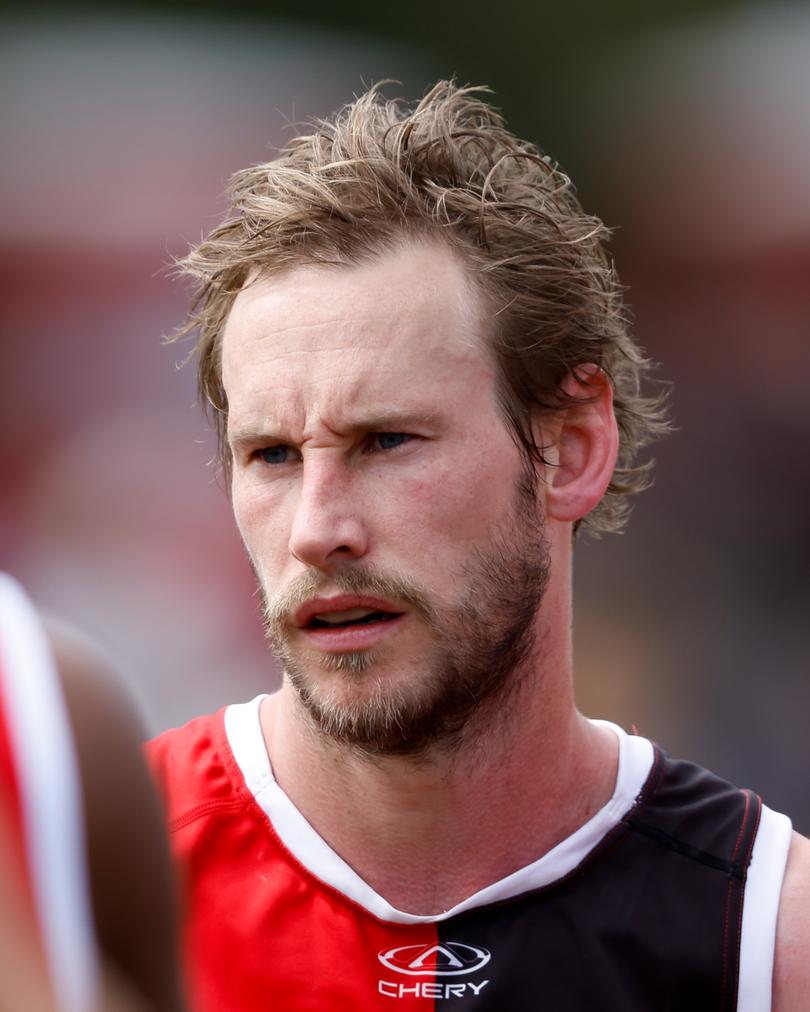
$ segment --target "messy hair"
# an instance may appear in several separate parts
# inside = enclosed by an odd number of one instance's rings
[[[621,288],[604,244],[609,232],[599,219],[583,213],[568,177],[533,144],[520,140],[506,128],[500,114],[478,95],[488,89],[464,87],[445,81],[437,83],[417,104],[386,97],[377,85],[327,119],[315,121],[272,160],[235,173],[229,185],[231,215],[179,263],[180,271],[197,285],[188,319],[175,338],[197,331],[198,388],[217,432],[221,464],[231,466],[226,434],[228,405],[221,372],[222,333],[234,299],[252,276],[271,276],[304,265],[348,265],[366,261],[409,240],[442,241],[459,255],[485,299],[487,336],[499,367],[499,402],[513,437],[527,459],[543,462],[543,447],[536,444],[531,418],[566,407],[573,397],[562,386],[571,372],[587,391],[588,373],[580,367],[595,362],[611,381],[620,439],[619,459],[605,496],[580,525],[591,534],[620,530],[627,517],[630,495],[649,485],[651,462],[638,464],[638,450],[668,429],[663,396],[645,397],[640,387],[650,365],[629,333]]]

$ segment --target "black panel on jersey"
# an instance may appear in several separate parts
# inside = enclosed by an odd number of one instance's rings
[[[633,808],[576,869],[552,885],[439,922],[439,943],[447,946],[448,969],[454,969],[453,949],[460,962],[483,963],[478,970],[437,975],[443,991],[434,1004],[437,1009],[476,1009],[480,1012],[684,1012],[734,1012],[736,1001],[743,891],[761,807],[760,800],[693,764],[674,760],[657,750],[653,769]]]

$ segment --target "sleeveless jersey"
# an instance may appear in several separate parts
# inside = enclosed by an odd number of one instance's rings
[[[534,863],[484,889],[441,915],[426,917],[399,911],[369,887],[312,828],[274,780],[258,721],[261,697],[162,734],[147,749],[168,804],[173,849],[187,889],[186,958],[194,1012],[411,1012],[431,1010],[602,1012],[698,1011],[765,1012],[771,1008],[771,980],[777,909],[791,832],[790,820],[765,808],[755,795],[735,788],[694,764],[673,760],[644,738],[631,736],[612,725],[621,745],[614,796],[585,825]]]
[[[53,658],[39,618],[17,582],[0,572],[0,830],[4,835],[4,853],[9,854],[36,927],[53,993],[60,1012],[84,1012],[97,1007],[98,959],[93,927],[85,856],[83,812],[80,782],[71,731]]]

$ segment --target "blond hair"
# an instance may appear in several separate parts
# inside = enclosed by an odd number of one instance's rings
[[[228,405],[221,374],[221,336],[233,301],[250,276],[276,274],[302,265],[359,263],[410,238],[440,240],[459,253],[492,310],[488,337],[500,367],[498,398],[517,445],[529,459],[543,460],[531,432],[532,411],[556,411],[569,400],[560,385],[571,371],[587,385],[587,377],[577,368],[595,362],[611,379],[620,438],[619,460],[604,498],[581,524],[591,534],[621,529],[628,511],[628,497],[648,485],[651,463],[637,464],[638,450],[667,429],[663,396],[643,397],[640,384],[650,366],[629,333],[618,279],[603,245],[609,234],[600,219],[584,214],[567,176],[533,145],[508,132],[499,113],[476,93],[486,91],[440,81],[415,105],[385,97],[378,85],[290,142],[274,160],[235,173],[229,187],[231,215],[179,263],[180,271],[197,283],[189,318],[174,338],[198,331],[198,386],[219,437],[220,459],[227,470],[230,460],[226,437]]]

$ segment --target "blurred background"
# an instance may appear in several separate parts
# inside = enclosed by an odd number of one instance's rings
[[[674,387],[675,436],[657,449],[656,486],[640,498],[627,534],[577,548],[575,640],[580,703],[587,713],[616,720],[758,792],[810,833],[809,536],[805,498],[810,490],[810,58],[810,6],[712,0],[573,0],[565,5],[519,0],[446,6],[415,0],[403,5],[265,2],[127,4],[109,0],[103,6],[9,5],[0,17],[0,114],[2,125],[0,436],[0,567],[20,577],[37,601],[85,628],[111,652],[156,731],[276,685],[277,673],[263,642],[254,585],[212,466],[213,443],[195,401],[193,364],[181,370],[185,349],[160,342],[183,318],[187,292],[168,276],[167,265],[220,219],[229,173],[267,157],[290,136],[290,122],[328,113],[375,80],[397,78],[395,91],[415,99],[439,76],[492,86],[512,128],[543,146],[574,177],[586,208],[616,228],[613,250],[634,311],[636,335]]]

